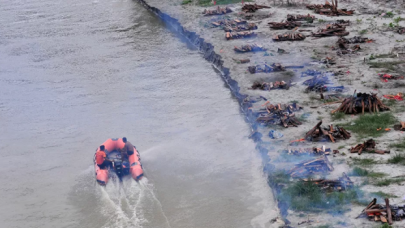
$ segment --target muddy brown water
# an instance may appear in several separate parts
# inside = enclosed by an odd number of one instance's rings
[[[256,152],[254,143],[247,138],[249,130],[240,113],[238,105],[221,79],[199,53],[190,49],[166,28],[164,24],[134,1],[98,1],[2,0],[0,6],[0,137],[0,195],[0,227],[169,227],[173,228],[188,227],[266,227],[274,208],[271,192],[261,171],[261,161]],[[95,183],[92,160],[96,147],[109,137],[127,137],[140,151],[146,177],[138,183],[128,178],[121,183],[112,179],[105,189]]]

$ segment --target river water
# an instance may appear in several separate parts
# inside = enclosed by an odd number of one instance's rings
[[[270,190],[261,171],[261,160],[254,149],[255,145],[247,138],[249,130],[240,113],[238,105],[221,79],[209,64],[203,60],[198,52],[189,49],[156,18],[135,1],[29,0],[0,0],[0,138],[0,221],[1,227],[148,227],[152,228],[267,227],[275,208]],[[146,177],[138,183],[128,178],[121,183],[113,180],[104,188],[95,183],[92,160],[96,147],[108,138],[125,136],[140,150]]]

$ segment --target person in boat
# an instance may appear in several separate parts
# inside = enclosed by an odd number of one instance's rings
[[[123,137],[122,140],[125,144],[121,151],[121,156],[123,161],[128,159],[129,156],[133,154],[134,154],[134,147],[129,141],[128,142],[126,137]]]
[[[100,150],[96,152],[96,162],[100,169],[105,169],[111,166],[112,162],[111,160],[107,158],[105,151],[105,146],[103,145],[101,145],[99,149]]]

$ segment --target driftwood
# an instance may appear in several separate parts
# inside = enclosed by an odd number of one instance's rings
[[[257,44],[249,44],[247,45],[243,45],[240,47],[236,47],[235,45],[234,50],[237,52],[253,52],[264,51],[268,50],[261,45]]]
[[[316,140],[325,140],[325,139],[332,142],[336,142],[336,139],[349,139],[352,135],[343,128],[338,126],[334,127],[333,125],[329,125],[328,127],[322,127],[322,121],[319,121],[317,125],[306,133],[305,137],[306,139],[310,139],[311,141]]]
[[[227,40],[236,39],[247,38],[252,37],[256,37],[257,35],[257,34],[251,31],[245,31],[241,32],[227,32],[226,34],[226,38]]]
[[[368,112],[372,113],[382,111],[386,111],[390,110],[389,107],[385,106],[377,96],[377,94],[375,94],[357,93],[357,96],[352,96],[348,98],[345,99],[339,107],[331,112],[332,114],[336,112],[342,112],[346,114],[354,114],[361,113],[363,114],[368,111]]]
[[[350,150],[351,153],[358,153],[359,155],[364,151],[368,151],[372,152],[373,151],[376,153],[381,154],[390,153],[390,151],[378,150],[375,149],[376,145],[376,142],[372,139],[370,139],[368,140],[362,144],[357,144],[354,148],[353,146]]]
[[[223,8],[220,8],[219,5],[216,9],[212,10],[205,9],[203,12],[204,16],[216,15],[220,15],[225,14],[232,12],[233,11],[229,8],[227,7]]]
[[[242,11],[246,13],[253,13],[260,9],[268,8],[272,8],[267,6],[262,5],[252,4],[246,4],[242,7]]]

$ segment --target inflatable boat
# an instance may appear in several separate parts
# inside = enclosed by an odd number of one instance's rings
[[[95,173],[97,182],[101,185],[106,185],[108,181],[110,174],[109,172],[115,172],[119,179],[122,180],[122,177],[130,174],[134,180],[135,179],[137,181],[141,179],[143,175],[143,170],[142,166],[140,162],[140,157],[139,153],[134,146],[134,152],[132,155],[128,155],[128,159],[122,160],[120,151],[119,150],[123,148],[126,144],[120,139],[108,139],[103,144],[105,148],[106,157],[112,161],[112,166],[105,169],[100,169],[96,162],[96,154],[94,156],[93,162],[94,160]],[[101,150],[97,147],[96,153]]]

